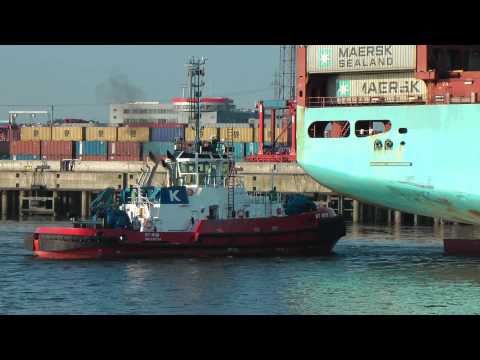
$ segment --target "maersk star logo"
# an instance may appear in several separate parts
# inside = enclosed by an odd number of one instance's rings
[[[320,47],[318,56],[319,62],[320,69],[321,68],[327,68],[332,66],[332,49],[325,48],[321,48]]]
[[[337,97],[346,97],[350,96],[350,81],[348,80],[337,80],[337,84],[336,89]]]

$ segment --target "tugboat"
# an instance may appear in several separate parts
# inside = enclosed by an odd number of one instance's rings
[[[340,237],[345,235],[345,220],[329,208],[317,209],[313,202],[298,196],[291,199],[285,204],[275,191],[260,195],[249,195],[236,174],[237,169],[231,154],[233,134],[229,144],[214,142],[203,148],[200,142],[200,98],[205,59],[199,61],[191,60],[188,66],[191,95],[189,99],[195,109],[192,114],[195,121],[196,137],[193,151],[185,148],[184,144],[172,154],[168,151],[166,159],[159,159],[153,153],[148,154],[155,165],[144,172],[136,187],[124,189],[118,195],[112,187],[100,193],[90,206],[92,220],[74,222],[73,227],[39,227],[25,239],[25,247],[38,257],[50,259],[81,259],[180,256],[194,257],[235,255],[239,256],[281,254],[311,254],[326,255],[330,253]],[[168,171],[167,187],[152,187],[153,177],[160,163]]]
[[[90,206],[92,219],[84,221],[75,221],[72,227],[39,227],[25,239],[25,247],[40,258],[53,259],[82,259],[177,256],[196,257],[235,255],[236,256],[285,254],[326,255],[330,253],[340,237],[345,235],[345,220],[329,208],[316,209],[314,203],[297,196],[284,203],[276,191],[260,195],[249,195],[236,173],[237,169],[230,155],[214,151],[192,152],[177,150],[174,154],[168,153],[167,159],[159,159],[153,154],[149,154],[155,165],[146,175],[144,184],[124,189],[117,195],[112,187],[101,192]],[[167,169],[169,187],[150,186],[156,169],[160,163]]]

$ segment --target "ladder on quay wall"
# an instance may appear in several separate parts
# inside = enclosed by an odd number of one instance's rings
[[[227,139],[225,139],[225,146],[226,152],[229,162],[229,170],[227,178],[227,218],[234,218],[235,202],[234,196],[235,194],[235,178],[236,172],[234,164],[233,151],[233,128],[228,127],[227,130]]]
[[[47,162],[46,160],[42,160],[42,165],[35,167],[33,174],[33,181],[31,187],[32,190],[45,189],[47,186],[46,179],[46,175],[44,171],[50,169],[50,167]]]

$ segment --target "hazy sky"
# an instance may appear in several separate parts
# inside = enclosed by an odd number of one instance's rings
[[[231,96],[237,105],[243,107],[252,107],[257,99],[273,97],[272,81],[279,62],[279,46],[273,46],[149,46],[65,46],[61,45],[53,46],[37,45],[35,46],[0,46],[0,120],[8,119],[8,110],[18,109],[47,110],[46,107],[37,107],[3,106],[14,105],[56,104],[54,118],[75,117],[107,121],[108,115],[108,107],[96,104],[102,101],[95,90],[113,75],[128,78],[128,83],[143,92],[147,101],[168,101],[175,96],[181,96],[181,84],[185,82],[185,62],[190,56],[207,57],[205,96]],[[66,106],[61,104],[72,104],[78,106]]]

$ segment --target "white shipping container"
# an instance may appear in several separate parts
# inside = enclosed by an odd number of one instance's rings
[[[203,125],[212,125],[217,123],[217,112],[203,112],[201,113],[200,124]]]
[[[332,73],[355,72],[389,71],[412,70],[416,69],[416,45],[309,45],[307,48],[307,73]]]
[[[414,96],[417,98],[425,99],[427,95],[427,87],[424,81],[415,78],[415,72],[408,72],[393,73],[347,74],[342,74],[330,77],[327,84],[327,97],[362,97],[393,96]]]

